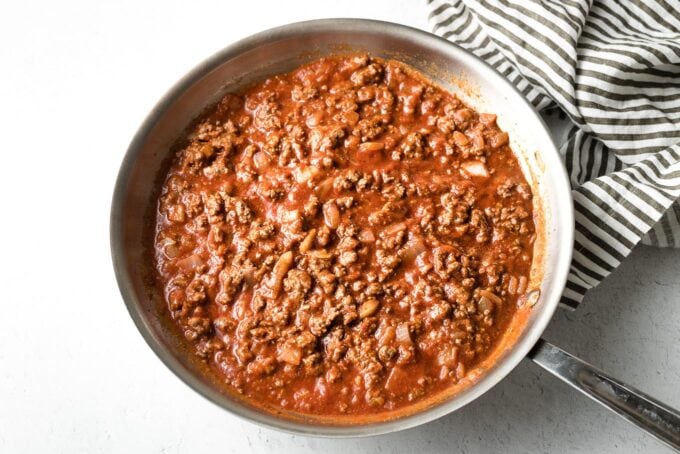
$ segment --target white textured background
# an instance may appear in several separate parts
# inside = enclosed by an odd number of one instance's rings
[[[0,290],[0,453],[209,452],[338,452],[668,452],[661,445],[525,361],[490,393],[457,413],[416,429],[390,435],[358,440],[328,440],[289,436],[242,422],[204,400],[175,378],[147,347],[126,312],[115,283],[109,257],[108,218],[112,190],[119,163],[136,128],[166,89],[199,61],[233,41],[266,28],[298,20],[325,17],[367,17],[399,22],[427,29],[425,10],[420,1],[218,1],[209,3],[160,1],[74,2],[22,1],[2,1],[0,12]],[[577,313],[558,313],[546,334],[547,338],[674,406],[680,408],[680,251],[641,248],[604,285],[592,292]]]

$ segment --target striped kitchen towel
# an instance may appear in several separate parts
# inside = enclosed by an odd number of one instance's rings
[[[429,19],[434,32],[473,52],[505,76],[541,111],[561,110],[571,121],[571,128],[560,148],[571,180],[576,213],[576,231],[573,262],[562,302],[573,309],[580,303],[586,291],[599,283],[622,261],[639,242],[662,247],[680,247],[680,0],[428,0]]]

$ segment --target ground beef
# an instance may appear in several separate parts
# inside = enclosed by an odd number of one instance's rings
[[[478,113],[397,62],[354,56],[322,59],[256,85],[239,94],[229,94],[190,131],[187,144],[177,154],[164,183],[158,205],[155,241],[157,270],[171,314],[188,341],[229,388],[261,403],[305,413],[330,414],[364,414],[396,409],[431,396],[459,381],[494,350],[527,289],[534,235],[531,191],[508,144],[509,136],[497,127],[495,115]]]

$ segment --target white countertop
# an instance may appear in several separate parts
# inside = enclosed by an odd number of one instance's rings
[[[368,439],[328,440],[293,436],[256,427],[221,410],[194,393],[163,366],[137,332],[118,293],[109,257],[108,222],[111,194],[120,161],[137,126],[164,91],[196,63],[231,42],[269,27],[299,20],[324,17],[367,17],[399,22],[427,29],[425,8],[420,1],[240,1],[186,2],[128,0],[97,4],[93,1],[5,2],[0,7],[0,123],[2,127],[0,206],[2,210],[0,280],[0,453],[211,452],[308,452],[312,453],[383,452],[669,452],[662,445],[525,361],[509,377],[486,395],[456,413],[416,429]],[[680,250],[639,249],[613,276],[591,294],[576,313],[559,312],[545,334],[548,339],[677,408],[680,397]]]

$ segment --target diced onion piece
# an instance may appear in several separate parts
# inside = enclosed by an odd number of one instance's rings
[[[290,268],[293,262],[293,255],[292,251],[286,251],[280,256],[273,269],[273,273],[278,279],[282,279]]]
[[[330,177],[325,179],[325,180],[318,184],[317,189],[317,193],[322,199],[326,197],[332,189],[333,187],[334,177]]]
[[[359,317],[362,319],[370,316],[374,314],[378,310],[379,304],[378,300],[374,298],[370,298],[363,303],[362,304],[359,309]]]
[[[491,126],[495,124],[497,116],[494,114],[484,113],[479,114],[479,119],[481,123],[487,126]]]
[[[281,288],[285,275],[291,267],[293,262],[293,255],[292,251],[287,251],[280,256],[272,271],[271,279],[268,285],[272,291],[272,296],[276,299]]]
[[[264,151],[259,151],[253,155],[253,164],[256,169],[260,171],[264,170],[269,167],[271,161],[268,155]]]
[[[452,179],[450,175],[446,175],[436,174],[431,176],[431,178],[432,182],[438,185],[450,185],[452,181]]]
[[[278,350],[277,360],[296,366],[300,364],[302,357],[302,349],[294,345],[288,344],[283,344]]]
[[[461,164],[461,169],[467,174],[471,176],[482,177],[486,178],[490,176],[485,166],[482,162],[478,161],[466,161]]]
[[[167,247],[167,246],[176,244],[176,241],[170,237],[165,237],[157,242],[163,247]]]
[[[295,169],[293,173],[295,179],[297,183],[304,183],[310,180],[319,173],[319,169],[314,166],[307,166],[305,167],[300,167]]]
[[[526,303],[531,307],[535,306],[538,302],[540,298],[540,291],[539,289],[535,289],[526,294],[525,299]]]
[[[478,304],[477,305],[479,311],[483,314],[488,314],[492,313],[494,309],[494,305],[492,301],[488,298],[486,296],[482,296],[479,300]]]
[[[310,255],[317,259],[324,260],[330,259],[334,256],[331,253],[324,249],[317,249],[309,252],[309,256]]]
[[[528,280],[526,276],[522,276],[519,278],[519,282],[517,288],[517,294],[522,294],[526,291],[528,282]]]
[[[509,135],[505,132],[500,131],[493,135],[489,138],[489,143],[492,148],[497,148],[504,145],[508,144],[509,140]]]
[[[359,119],[359,114],[355,111],[348,111],[343,114],[343,116],[345,120],[350,126],[355,126]]]
[[[384,330],[380,334],[378,341],[379,346],[384,346],[390,344],[395,338],[395,328],[392,326],[386,326]]]
[[[407,228],[407,226],[405,222],[401,222],[393,224],[392,224],[386,227],[383,231],[384,235],[390,236],[398,232]]]
[[[329,391],[328,388],[328,383],[327,379],[317,378],[315,382],[314,389],[315,394],[323,401],[327,399]],[[333,375],[326,375],[329,376]]]
[[[317,230],[315,229],[311,229],[307,234],[301,243],[300,242],[299,250],[302,254],[310,250],[316,237]]]
[[[179,246],[175,243],[169,245],[164,248],[164,253],[168,258],[172,259],[177,257],[180,255],[180,251]]]
[[[257,283],[256,274],[255,276],[256,271],[256,267],[251,265],[250,267],[244,267],[243,270],[243,277],[244,281],[247,285],[251,287],[255,285]]]
[[[454,368],[458,361],[458,353],[459,349],[456,345],[451,348],[445,348],[441,350],[437,357],[437,364],[439,365],[446,366],[450,368]]]
[[[479,294],[483,297],[485,297],[495,304],[502,304],[503,302],[502,298],[501,298],[494,293],[490,291],[485,289],[481,289],[480,291],[479,289]]]
[[[167,210],[167,217],[171,222],[180,223],[185,222],[186,218],[185,209],[183,204],[179,203],[174,205],[169,206]]]
[[[410,262],[414,260],[422,253],[426,250],[426,246],[421,237],[415,236],[408,241],[405,246],[402,257],[405,262]]]
[[[301,212],[298,210],[291,210],[280,204],[277,209],[276,215],[276,219],[278,223],[285,224],[294,222],[301,219]]]
[[[316,111],[312,113],[306,118],[306,125],[309,127],[313,127],[319,125],[321,121],[323,116],[323,112],[321,111]]]
[[[363,152],[373,152],[380,151],[384,149],[384,144],[380,142],[365,142],[359,145],[359,150]]]
[[[388,376],[385,382],[384,386],[387,391],[392,393],[396,393],[402,388],[409,378],[407,372],[400,367],[393,367]]]
[[[459,380],[465,377],[467,371],[466,370],[465,364],[461,362],[459,362],[456,368],[456,376]]]
[[[180,248],[176,241],[170,237],[166,237],[159,241],[160,247],[164,254],[170,259],[178,257],[180,253]]]
[[[483,136],[481,134],[477,134],[472,137],[473,144],[476,149],[483,149],[485,145],[485,141]]]
[[[376,239],[374,234],[372,230],[368,229],[363,229],[359,234],[359,240],[362,242],[366,243],[370,243],[375,242]]]
[[[453,134],[453,138],[455,145],[462,148],[468,146],[469,144],[469,140],[467,136],[461,132],[459,131],[454,131]]]
[[[401,323],[397,326],[395,334],[396,341],[401,344],[409,347],[412,343],[412,341],[409,328],[407,323]]]
[[[204,263],[198,254],[193,254],[183,259],[178,261],[177,262],[177,266],[186,272],[190,272],[196,269]]]
[[[518,281],[516,277],[514,276],[510,276],[508,283],[507,290],[510,295],[515,295],[517,292],[518,285]]]
[[[324,204],[323,207],[324,222],[329,228],[334,230],[339,226],[340,222],[340,213],[338,207],[334,201],[329,201]]]

